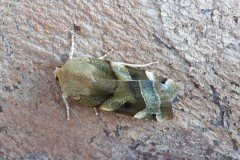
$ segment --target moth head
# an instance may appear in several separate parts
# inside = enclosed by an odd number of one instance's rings
[[[173,101],[173,100],[176,96],[180,88],[178,84],[174,81],[170,79],[167,79],[167,80],[164,85],[165,87],[165,89],[169,97],[171,102]]]

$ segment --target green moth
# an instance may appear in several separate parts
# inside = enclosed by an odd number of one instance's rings
[[[145,64],[132,64],[102,60],[105,56],[98,58],[90,58],[86,57],[80,58],[73,58],[74,48],[74,37],[72,32],[72,44],[71,51],[69,55],[69,60],[62,66],[55,69],[54,73],[60,84],[63,93],[62,97],[67,109],[67,117],[69,120],[69,107],[66,98],[70,97],[78,101],[82,104],[101,109],[106,111],[110,111],[132,116],[136,118],[154,120],[160,121],[166,119],[172,119],[173,115],[171,104],[179,89],[179,87],[173,80],[164,78],[156,75],[151,72],[138,69],[140,67],[148,66],[156,62]]]

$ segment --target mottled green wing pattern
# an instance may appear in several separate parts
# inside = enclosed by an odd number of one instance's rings
[[[172,119],[173,115],[171,104],[170,100],[166,91],[162,88],[162,84],[158,81],[142,80],[134,80],[130,81],[116,81],[115,83],[117,87],[116,88],[113,95],[110,97],[100,105],[100,109],[108,111],[112,111],[132,116],[136,118],[143,119],[153,119],[159,121],[163,119]],[[108,83],[112,83],[109,80]]]
[[[178,87],[174,81],[160,77],[150,72],[126,66],[113,62],[98,59],[86,58],[80,59],[69,59],[62,67],[55,70],[55,73],[59,80],[63,93],[68,96],[80,101],[80,103],[95,107],[98,107],[103,110],[116,112],[132,116],[142,119],[153,119],[160,121],[163,119],[171,119],[173,115],[171,104],[172,99],[174,98],[178,90]]]

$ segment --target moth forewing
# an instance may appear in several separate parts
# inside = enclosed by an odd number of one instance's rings
[[[66,99],[68,96],[78,101],[82,104],[99,108],[103,110],[110,111],[132,116],[141,119],[153,119],[159,121],[163,119],[171,119],[173,115],[171,104],[178,90],[177,84],[172,80],[166,79],[151,72],[135,68],[138,67],[144,67],[156,63],[156,62],[141,65],[139,64],[131,64],[119,62],[113,62],[96,58],[72,58],[73,54],[73,50],[74,38],[72,38],[72,45],[70,55],[70,59],[61,67],[55,69],[54,74],[58,79],[63,93],[63,97],[67,110],[67,116],[69,120],[69,106]]]

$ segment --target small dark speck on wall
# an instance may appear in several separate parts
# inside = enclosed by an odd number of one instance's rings
[[[212,13],[212,9],[201,9],[201,13],[205,15],[211,15]]]
[[[105,129],[103,129],[104,134],[108,137],[111,132]]]
[[[233,17],[233,18],[236,24],[237,22],[238,24],[238,17],[234,16]]]
[[[231,140],[233,145],[233,149],[236,151],[238,151],[237,141],[234,139]]]
[[[213,140],[213,144],[216,146],[220,146],[218,145],[220,144],[218,140]]]
[[[3,88],[4,91],[11,92],[12,90],[10,86],[9,85],[5,85]]]
[[[0,132],[6,131],[6,127],[0,127]]]

